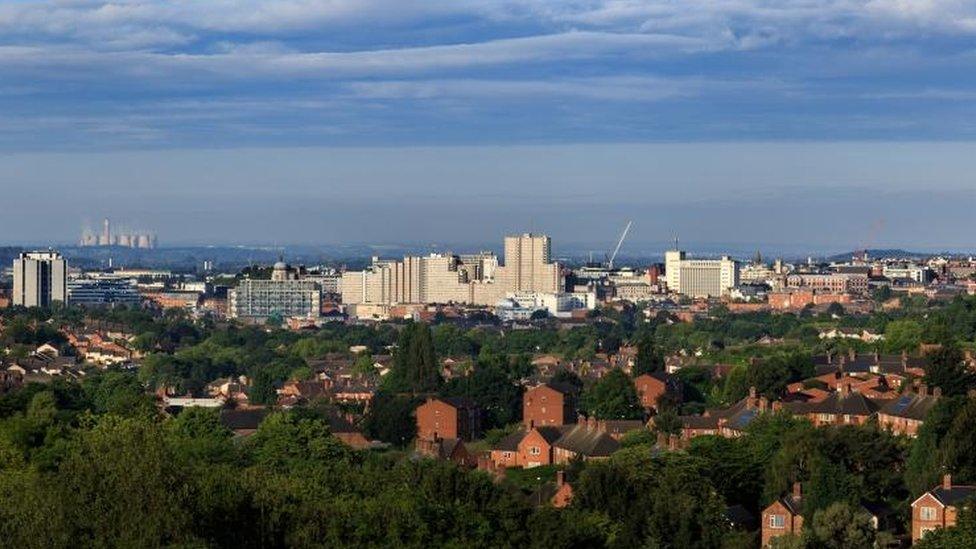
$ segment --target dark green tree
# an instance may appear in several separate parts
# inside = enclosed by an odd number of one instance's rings
[[[646,373],[652,373],[664,370],[664,357],[657,348],[654,342],[653,337],[648,335],[643,337],[638,343],[636,359],[632,371],[632,375],[636,377]]]
[[[928,364],[925,377],[926,384],[933,388],[939,387],[945,396],[965,395],[968,391],[976,386],[976,376],[966,365],[962,351],[955,344],[945,343],[939,348],[931,352],[926,356]]]
[[[583,393],[583,402],[588,413],[600,419],[642,419],[643,413],[633,380],[620,369],[613,369]]]

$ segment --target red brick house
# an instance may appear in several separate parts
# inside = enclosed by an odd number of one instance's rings
[[[893,400],[881,408],[878,413],[878,421],[880,426],[888,429],[895,434],[915,437],[928,413],[935,405],[941,397],[941,390],[937,387],[929,394],[927,389],[923,384],[917,392],[906,393]]]
[[[573,494],[572,485],[565,480],[565,471],[559,470],[556,474],[556,491],[549,500],[552,505],[557,508],[565,508],[572,502]]]
[[[607,458],[619,448],[619,443],[607,430],[607,423],[581,417],[577,424],[558,426],[543,426],[520,430],[503,438],[490,452],[490,459],[494,466],[499,468],[520,467],[528,468],[553,464],[564,464],[576,458],[586,460]]]
[[[523,396],[523,423],[529,428],[536,426],[559,426],[573,423],[576,417],[577,397],[578,392],[576,387],[568,383],[548,382],[536,386],[526,391]]]
[[[751,422],[762,413],[779,411],[781,402],[771,402],[763,396],[757,396],[756,388],[752,387],[748,396],[726,409],[707,410],[703,415],[688,415],[679,417],[682,424],[682,439],[686,441],[698,436],[709,435],[717,435],[729,438],[740,436]]]
[[[532,496],[532,500],[536,505],[541,506],[548,504],[556,508],[565,508],[572,502],[573,494],[573,489],[570,483],[565,480],[565,471],[557,470],[555,482],[548,482],[542,485]]]
[[[432,440],[436,438],[470,441],[481,433],[481,408],[471,400],[459,397],[449,397],[447,398],[430,398],[416,409],[417,439]]]
[[[832,393],[827,398],[817,402],[794,402],[786,404],[786,409],[795,415],[804,416],[816,426],[841,425],[862,425],[868,421],[870,417],[876,414],[881,406],[878,401],[874,401],[859,393],[852,391],[849,383],[839,385],[839,390]]]
[[[775,501],[763,510],[762,515],[761,541],[763,547],[768,547],[773,538],[789,534],[800,534],[803,526],[802,507],[802,490],[799,482],[795,482],[791,494],[782,497]]]
[[[945,474],[941,485],[934,488],[922,495],[912,503],[912,539],[913,543],[919,540],[928,532],[940,528],[950,528],[956,525],[958,511],[958,507],[963,501],[976,496],[976,486],[967,486],[953,485],[949,474]]]
[[[477,457],[469,452],[463,441],[456,438],[443,438],[436,435],[433,439],[417,439],[415,447],[415,451],[419,455],[441,460],[450,461],[460,466],[474,468],[478,465]]]
[[[636,389],[641,402],[642,407],[646,410],[655,410],[658,408],[659,400],[665,395],[670,393],[677,401],[681,400],[680,382],[676,379],[664,372],[656,372],[649,374],[643,374],[639,376],[634,380]]]
[[[541,426],[530,429],[517,444],[517,464],[525,468],[548,465],[553,464],[553,445],[562,435],[561,428],[552,426]]]

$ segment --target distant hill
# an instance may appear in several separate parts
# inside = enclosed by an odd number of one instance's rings
[[[871,249],[866,251],[869,258],[879,259],[898,258],[916,258],[923,259],[932,257],[937,254],[920,252],[916,252],[899,249]],[[825,258],[829,262],[837,262],[849,260],[856,255],[860,255],[863,251],[852,251],[850,252],[835,255]]]

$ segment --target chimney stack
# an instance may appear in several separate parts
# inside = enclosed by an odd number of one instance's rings
[[[921,396],[927,396],[928,391],[927,386],[924,382],[919,385],[919,389],[918,394]]]
[[[848,353],[849,359],[853,362],[856,358],[856,350],[852,348],[850,348]]]
[[[679,443],[679,439],[678,435],[673,434],[669,436],[668,442],[668,446],[669,450],[674,451],[678,450]]]
[[[932,390],[932,396],[938,398],[942,396],[942,391],[940,387],[934,387]]]
[[[749,397],[751,398],[755,398],[756,396],[757,391],[755,386],[751,386],[749,390]]]
[[[792,490],[792,495],[794,499],[801,499],[802,495],[802,487],[801,482],[797,481],[793,483]]]
[[[948,490],[952,488],[951,474],[947,473],[943,475],[943,481],[942,485],[943,489]]]
[[[557,487],[562,487],[565,483],[565,471],[563,470],[558,470],[556,473],[556,483]]]

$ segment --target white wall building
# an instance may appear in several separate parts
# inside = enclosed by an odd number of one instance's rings
[[[739,284],[739,263],[726,256],[716,260],[704,259],[687,259],[684,251],[670,250],[665,253],[665,277],[669,290],[676,293],[693,297],[717,297],[726,295]]]

